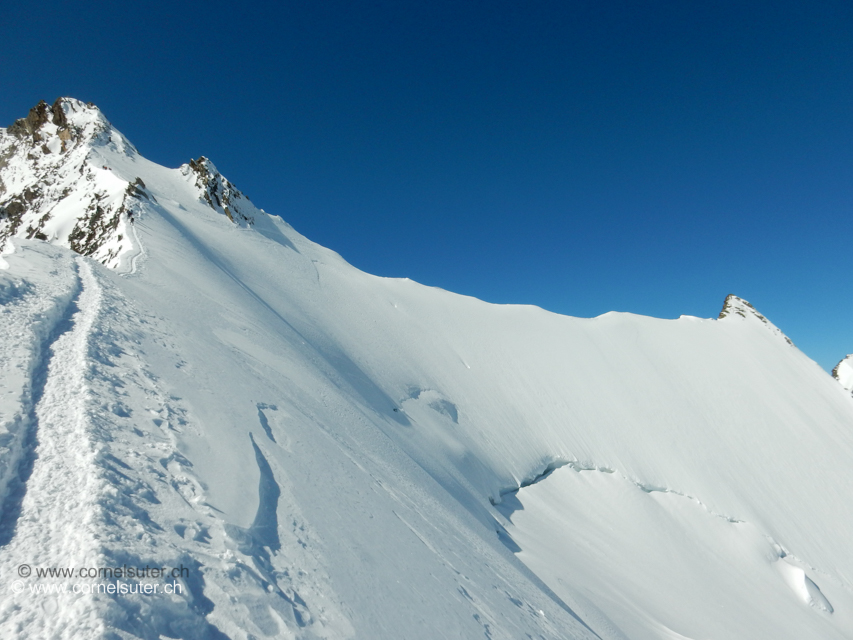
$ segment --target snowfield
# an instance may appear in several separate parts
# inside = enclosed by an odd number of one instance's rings
[[[0,240],[6,240],[0,271],[0,498],[0,636],[11,638],[366,638],[803,639],[853,638],[853,397],[745,301],[729,296],[720,319],[662,320],[615,312],[587,320],[556,315],[534,307],[493,305],[405,280],[367,275],[256,207],[203,158],[173,170],[149,162],[92,106],[64,98],[0,134]],[[133,579],[39,576],[37,568],[180,567],[178,593],[161,592],[173,578],[146,578],[159,593],[92,593],[92,584],[134,583]]]

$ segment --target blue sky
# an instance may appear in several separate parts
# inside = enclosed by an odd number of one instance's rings
[[[850,284],[853,222],[853,5],[850,1],[802,2],[532,1],[316,2],[292,3],[40,2],[37,10],[19,3],[4,8],[4,42],[0,50],[0,124],[8,126],[39,100],[68,95],[96,103],[148,158],[171,167],[203,154],[256,203],[369,273],[404,277],[498,303],[529,303],[568,315],[591,316],[614,310],[671,318],[684,314],[715,317],[729,292],[750,300],[825,369],[853,350],[853,297]]]

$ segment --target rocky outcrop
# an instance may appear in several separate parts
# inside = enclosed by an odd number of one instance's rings
[[[63,144],[62,151],[68,150],[64,143],[73,139],[74,135],[62,105],[63,98],[59,98],[50,106],[43,100],[31,109],[26,118],[18,119],[7,129],[7,133],[21,140],[29,138],[32,144],[38,144],[44,141],[42,129],[45,124],[49,122],[58,128],[56,133]]]
[[[248,197],[243,194],[219,172],[211,161],[204,156],[200,156],[197,160],[192,160],[181,167],[182,173],[194,182],[200,193],[200,199],[205,202],[214,210],[227,216],[229,220],[240,225],[252,225],[254,221],[253,217],[245,211],[249,202]]]
[[[764,322],[767,322],[765,317],[758,312],[751,303],[733,294],[729,294],[726,298],[722,309],[717,319],[723,319],[731,314],[735,314],[745,318],[750,316],[754,316]]]

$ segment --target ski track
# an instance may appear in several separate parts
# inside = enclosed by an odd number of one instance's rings
[[[129,222],[128,226],[133,237],[133,250],[129,257],[124,260],[124,275],[128,276],[137,275],[140,266],[147,257],[147,253],[143,244],[140,239],[134,222]]]
[[[47,581],[36,581],[35,568],[99,566],[97,545],[98,497],[103,491],[103,482],[95,464],[95,455],[86,417],[88,356],[90,333],[101,306],[102,293],[89,265],[83,258],[76,261],[81,290],[76,302],[77,310],[71,318],[72,327],[58,337],[52,346],[43,393],[35,409],[35,457],[14,535],[0,557],[0,573],[5,583],[5,595],[0,606],[0,637],[52,639],[95,638],[104,635],[105,629],[91,596],[64,594],[32,594],[28,587]],[[32,576],[20,576],[19,569],[23,564],[32,567]]]

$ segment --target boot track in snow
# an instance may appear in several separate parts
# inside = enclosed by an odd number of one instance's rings
[[[92,567],[98,556],[97,536],[98,498],[104,488],[94,462],[96,456],[88,427],[86,405],[89,393],[87,383],[90,332],[101,308],[102,292],[86,260],[77,258],[81,290],[76,302],[77,310],[70,319],[73,326],[58,337],[52,345],[43,392],[36,406],[33,433],[35,440],[34,458],[13,537],[0,552],[0,567],[5,594],[0,605],[0,636],[7,638],[26,636],[44,638],[93,638],[103,634],[104,626],[97,613],[93,597],[71,593],[72,580],[37,577],[37,569]],[[58,590],[64,581],[66,593],[45,593],[36,591],[56,585]]]

